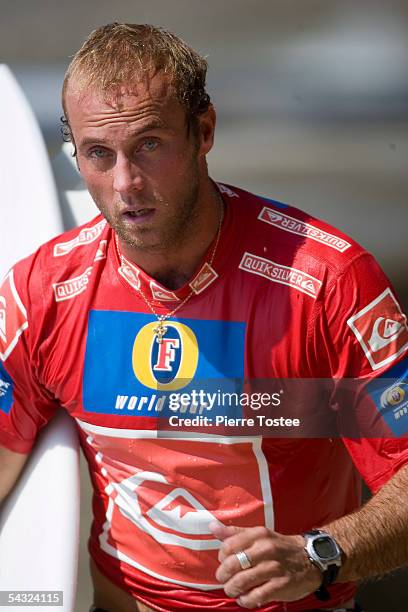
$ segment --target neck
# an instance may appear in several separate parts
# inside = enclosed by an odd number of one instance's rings
[[[222,198],[212,183],[208,180],[207,192],[204,197],[200,199],[198,213],[193,226],[185,234],[184,240],[173,249],[166,249],[166,251],[134,249],[119,239],[120,250],[126,258],[141,268],[150,276],[169,289],[176,290],[183,286],[194,274],[205,253],[218,234],[223,215],[223,205]]]

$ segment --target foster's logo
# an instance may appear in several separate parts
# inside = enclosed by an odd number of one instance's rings
[[[151,314],[134,312],[90,310],[89,318],[83,382],[83,403],[85,411],[99,413],[168,418],[168,392],[183,390],[183,393],[191,393],[198,389],[236,391],[236,379],[241,380],[244,375],[245,322],[185,319],[184,321],[168,319],[163,322],[166,329],[160,345],[157,341],[155,330],[158,325],[157,318]]]
[[[148,324],[141,328],[134,341],[132,358],[133,370],[137,379],[148,388],[164,390],[175,390],[186,386],[193,378],[197,368],[199,353],[197,339],[192,329],[181,323],[172,321],[165,324],[167,331],[161,343],[158,342],[154,331],[157,326],[156,322]]]

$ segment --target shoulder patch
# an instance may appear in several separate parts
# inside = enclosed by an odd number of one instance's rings
[[[11,270],[6,276],[0,289],[0,359],[5,361],[16,345],[20,336],[28,326],[27,315],[26,310],[17,291],[14,281],[13,270]]]
[[[347,323],[357,338],[373,370],[376,370],[394,361],[408,349],[408,330],[406,317],[402,312],[399,305],[390,288],[388,288],[357,313],[348,319]]]
[[[93,226],[84,228],[72,239],[68,241],[55,244],[53,253],[55,257],[63,256],[68,254],[75,248],[89,244],[97,240],[102,233],[107,221],[103,219]]]
[[[325,231],[317,227],[288,215],[277,211],[268,207],[264,207],[258,216],[258,219],[275,227],[284,231],[308,238],[325,245],[342,253],[352,246],[351,244],[340,237]]]

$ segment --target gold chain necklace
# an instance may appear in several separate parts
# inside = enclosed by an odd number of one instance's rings
[[[171,312],[164,315],[159,315],[150,301],[140,287],[135,287],[151,311],[156,317],[158,321],[158,325],[153,330],[156,339],[159,344],[162,344],[164,337],[168,330],[164,323],[178,311],[192,297],[195,292],[193,288],[190,292]],[[219,196],[220,199],[221,211],[214,247],[209,261],[204,263],[201,269],[206,265],[212,266],[216,253],[220,237],[223,218],[223,203],[221,197]],[[117,251],[120,261],[127,263],[126,259],[120,250],[117,234],[115,232],[115,242]],[[199,272],[197,276],[201,273]]]

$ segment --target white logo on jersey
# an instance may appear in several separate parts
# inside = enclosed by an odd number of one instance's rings
[[[215,517],[192,495],[184,489],[180,488],[175,488],[147,512],[147,516],[152,519],[154,523],[167,529],[173,529],[185,534],[196,535],[212,535],[208,527],[211,521],[215,520]]]
[[[387,288],[371,302],[356,314],[348,319],[347,323],[357,338],[373,370],[376,370],[393,361],[408,349],[408,329],[405,316],[401,311],[399,304],[389,288]]]
[[[0,296],[0,305],[1,303],[0,312],[0,339],[5,343],[7,342],[6,331],[6,299],[2,296]]]
[[[74,249],[80,246],[86,245],[91,243],[97,239],[101,234],[106,224],[106,220],[102,220],[94,226],[86,228],[83,228],[75,238],[67,242],[59,243],[54,246],[54,257],[63,256],[67,254]]]
[[[368,341],[370,347],[372,351],[378,351],[397,339],[404,329],[401,323],[390,319],[384,319],[384,317],[378,317],[375,321],[370,339]],[[384,329],[381,334],[380,325],[385,320]]]
[[[108,501],[104,520],[100,515],[99,542],[101,549],[116,559],[163,581],[203,590],[220,589],[214,575],[219,565],[217,554],[220,543],[209,531],[209,523],[215,520],[222,524],[226,522],[242,527],[254,524],[274,528],[273,502],[267,461],[262,449],[262,438],[228,437],[213,435],[184,440],[174,433],[163,431],[122,429],[87,423],[77,419],[78,426],[82,429],[92,447],[87,447],[87,454],[103,453],[102,463],[96,465],[103,479],[98,479],[97,486],[105,491]],[[177,559],[179,563],[169,563],[170,558]],[[216,465],[223,465],[222,475]],[[126,462],[122,453],[126,448]]]
[[[345,251],[352,245],[340,237],[327,232],[317,227],[290,216],[267,207],[264,207],[258,216],[258,219],[273,226],[285,231],[302,236],[305,236],[340,252]]]
[[[0,300],[0,359],[6,360],[16,346],[21,335],[28,326],[27,315],[26,310],[18,293],[14,281],[14,272],[12,269],[5,278],[0,290],[1,291]]]
[[[111,497],[124,516],[133,523],[138,525],[142,530],[148,533],[157,541],[161,543],[181,546],[194,550],[201,550],[218,549],[220,545],[219,541],[212,536],[208,526],[211,521],[219,522],[193,495],[186,490],[179,487],[171,489],[168,494],[147,511],[146,515],[143,515],[139,502],[137,490],[145,481],[161,483],[171,485],[162,474],[155,472],[140,472],[118,484],[112,483],[109,491],[116,491],[116,495]],[[186,538],[181,534],[202,536],[209,535],[207,539],[196,539]]]
[[[166,290],[153,281],[150,281],[150,287],[153,299],[164,301],[180,301],[176,294],[170,291]]]
[[[315,286],[311,280],[309,279],[307,279],[301,282],[301,284],[302,288],[306,290],[310,293],[313,293],[315,296],[315,290],[316,292]]]
[[[234,197],[239,197],[238,194],[225,185],[220,183],[217,183],[219,189],[221,193],[225,193],[227,195],[231,198]]]
[[[10,383],[7,382],[0,378],[0,397],[1,397],[5,396],[10,386]]]
[[[88,285],[89,281],[89,277],[92,271],[92,267],[88,267],[83,274],[65,281],[54,283],[53,286],[55,297],[55,301],[58,302],[70,299],[76,296],[85,291]]]
[[[106,258],[107,244],[107,240],[101,240],[98,247],[94,260],[94,261],[98,261]]]
[[[245,253],[240,263],[239,268],[247,272],[261,276],[273,282],[286,285],[296,289],[308,295],[313,298],[316,298],[322,284],[322,282],[309,274],[303,271],[283,265],[250,253]]]
[[[139,277],[140,272],[138,269],[131,265],[122,256],[121,261],[121,265],[118,269],[119,274],[134,288],[139,291],[141,285]]]
[[[211,267],[209,263],[205,263],[195,277],[190,283],[189,285],[193,291],[197,294],[201,293],[205,289],[214,281],[218,278],[217,272]]]

